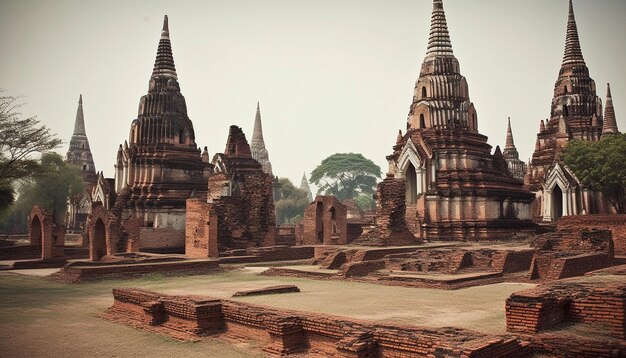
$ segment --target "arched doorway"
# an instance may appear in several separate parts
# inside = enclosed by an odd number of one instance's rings
[[[416,170],[412,163],[409,163],[406,170],[406,200],[407,204],[413,204],[417,202],[417,179]]]
[[[553,221],[557,221],[559,219],[563,216],[563,193],[559,185],[556,185],[553,190],[552,193],[552,217]]]
[[[94,226],[93,233],[93,237],[91,238],[93,247],[92,256],[92,260],[98,260],[107,254],[106,245],[106,232],[105,225],[102,219],[98,218]]]
[[[320,202],[318,202],[316,208],[316,227],[317,241],[319,244],[323,244],[324,234],[323,213],[323,204]]]
[[[30,244],[32,245],[41,246],[42,244],[42,225],[41,221],[38,216],[34,216],[31,222],[30,235]]]

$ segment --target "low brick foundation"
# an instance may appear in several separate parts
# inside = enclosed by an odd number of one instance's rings
[[[505,335],[490,335],[462,329],[450,328],[429,329],[412,326],[388,325],[318,314],[276,309],[232,301],[190,296],[168,296],[149,291],[136,289],[113,289],[114,305],[102,316],[107,319],[150,331],[161,333],[180,339],[199,339],[204,336],[219,332],[227,337],[261,342],[265,352],[271,355],[288,355],[296,353],[306,353],[312,355],[347,357],[483,357],[487,358],[510,357],[527,357],[530,353],[526,344],[521,343],[516,337]]]
[[[84,266],[74,265],[68,265],[52,276],[57,281],[69,283],[107,279],[115,279],[142,276],[148,274],[158,274],[174,276],[177,275],[199,275],[211,273],[219,270],[219,262],[215,260],[210,260],[187,260],[171,261],[153,262],[133,264],[89,265]]]
[[[626,282],[616,282],[580,283],[570,281],[561,281],[512,294],[506,301],[507,330],[514,332],[535,333],[552,327],[557,324],[568,321],[575,322],[594,323],[598,322],[610,324],[612,328],[613,336],[620,339],[626,339]]]

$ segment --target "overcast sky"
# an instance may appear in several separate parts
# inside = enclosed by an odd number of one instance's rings
[[[432,0],[240,0],[180,1],[0,0],[0,86],[7,95],[23,95],[24,115],[35,115],[66,142],[59,152],[64,156],[72,133],[79,94],[83,93],[86,128],[97,170],[112,178],[118,145],[127,140],[131,122],[136,116],[140,97],[146,93],[155,57],[164,13],[169,15],[170,36],[179,80],[195,129],[197,146],[207,146],[211,156],[224,150],[229,124],[241,125],[250,140],[257,101],[260,101],[265,141],[275,174],[299,183],[303,171],[309,173],[327,156],[337,152],[360,152],[387,171],[385,156],[391,153],[399,128],[404,130],[414,87],[426,49],[432,6]],[[511,117],[515,141],[523,161],[532,155],[540,119],[549,117],[551,98],[563,55],[568,7],[566,0],[444,0],[453,48],[469,85],[470,97],[478,111],[479,131],[488,136],[491,146],[504,145],[507,117]],[[607,81],[611,84],[619,128],[626,131],[626,0],[574,0],[574,4],[583,53],[604,104]]]

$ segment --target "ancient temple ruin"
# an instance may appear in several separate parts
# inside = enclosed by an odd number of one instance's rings
[[[87,216],[89,212],[92,200],[91,195],[92,190],[97,181],[95,166],[85,128],[82,96],[80,94],[73,133],[69,143],[69,148],[66,157],[67,163],[78,166],[81,170],[82,175],[86,186],[84,196],[75,202],[69,202],[66,225],[69,230],[82,230],[85,224]]]
[[[187,212],[188,217],[186,229],[187,240],[186,251],[193,251],[192,257],[196,255],[212,256],[217,254],[216,250],[218,246],[220,251],[263,246],[275,245],[275,218],[273,194],[273,178],[263,170],[261,164],[252,157],[251,149],[241,128],[231,125],[224,153],[215,153],[211,163],[212,171],[208,179],[208,193],[204,195],[199,193],[196,198],[188,199]]]
[[[187,114],[185,99],[181,93],[171,48],[167,16],[165,16],[155,62],[149,84],[148,93],[140,99],[138,117],[132,122],[128,141],[118,148],[115,181],[115,189],[117,196],[115,205],[119,208],[123,219],[133,216],[141,217],[143,223],[140,238],[140,248],[184,247],[185,203],[192,192],[205,193],[208,173],[207,164],[202,161],[200,150],[196,144],[193,125]]]
[[[556,221],[562,216],[597,213],[605,213],[611,210],[599,192],[594,192],[585,187],[570,169],[561,161],[561,154],[566,144],[571,140],[598,141],[602,136],[618,132],[609,87],[607,91],[607,107],[608,121],[603,120],[602,101],[596,94],[595,82],[591,77],[582,53],[572,2],[570,0],[564,56],[557,80],[555,84],[550,119],[540,122],[540,128],[530,166],[525,178],[526,187],[537,194],[537,204],[533,214],[536,219],[546,221]]]
[[[532,227],[530,205],[534,195],[524,189],[522,183],[510,174],[507,164],[498,146],[493,155],[486,136],[479,134],[477,114],[473,104],[470,100],[467,81],[461,74],[459,64],[453,53],[442,0],[434,0],[430,34],[427,51],[415,88],[414,95],[407,121],[407,132],[399,134],[392,154],[388,156],[389,177],[405,181],[405,200],[406,204],[405,217],[407,226],[416,236],[429,239],[460,240],[485,239],[503,239],[509,236],[531,232]],[[389,202],[389,198],[379,197],[378,202]]]

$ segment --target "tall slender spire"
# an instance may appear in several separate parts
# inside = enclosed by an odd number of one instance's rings
[[[312,194],[308,181],[306,177],[306,173],[303,173],[302,179],[301,180],[300,189],[306,192],[307,194],[307,198],[309,201],[310,203],[313,199]]]
[[[258,101],[257,103],[257,107],[256,111],[254,127],[252,136],[251,143],[254,146],[259,146],[259,148],[265,148],[264,140],[263,136],[261,118],[260,109],[260,105]]]
[[[433,5],[433,10],[431,20],[431,26],[427,50],[427,56],[453,55],[452,47],[448,30],[445,13],[442,0],[434,0]]]
[[[573,7],[572,0],[569,0],[569,11],[567,27],[567,31],[565,49],[563,60],[562,64],[577,64],[575,63],[585,64],[581,48]]]
[[[153,71],[152,78],[157,77],[170,77],[177,80],[177,75],[174,62],[169,35],[168,17],[165,15],[160,39]]]
[[[75,125],[73,135],[81,135],[86,136],[86,134],[84,120],[83,108],[82,93],[79,97],[79,99],[78,106],[75,121]]]
[[[607,83],[607,93],[605,110],[604,117],[603,127],[602,131],[602,135],[607,135],[619,133],[617,125],[615,113],[613,105],[610,84]]]
[[[508,119],[508,124],[506,137],[505,150],[510,149],[516,149],[514,142],[512,133],[510,117]]]
[[[262,166],[264,172],[273,176],[271,163],[269,160],[269,154],[265,146],[263,136],[261,119],[260,108],[259,102],[257,102],[257,106],[255,118],[255,121],[252,138],[250,143],[251,153],[253,158],[259,162]]]

